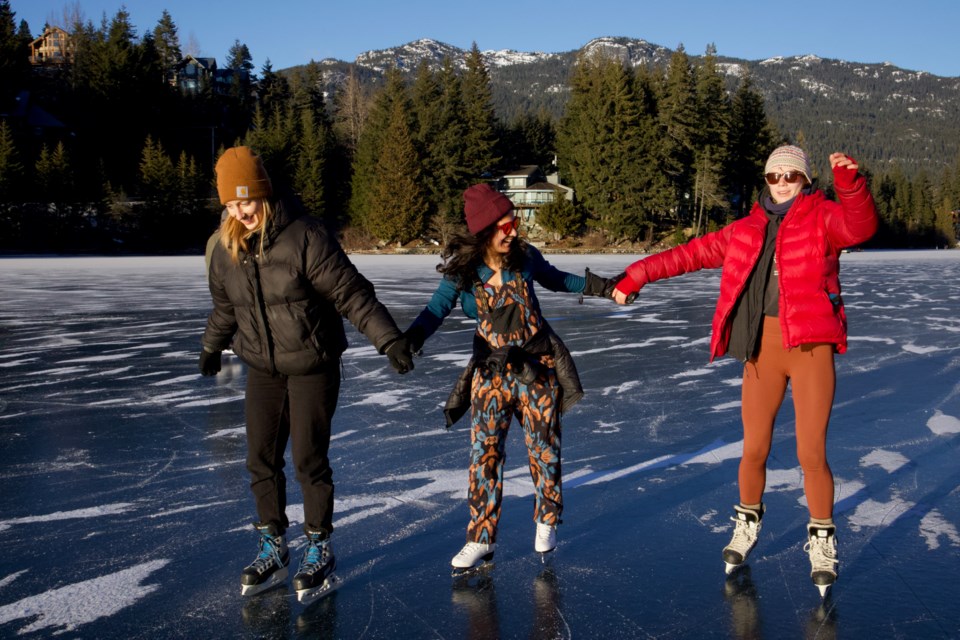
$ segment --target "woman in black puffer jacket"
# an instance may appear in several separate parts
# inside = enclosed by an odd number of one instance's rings
[[[385,307],[377,300],[373,285],[362,276],[318,219],[292,212],[290,206],[273,197],[272,184],[260,160],[248,147],[229,148],[217,163],[217,188],[228,214],[220,227],[220,238],[210,257],[209,284],[214,306],[203,337],[199,367],[204,375],[215,375],[220,369],[220,353],[229,346],[248,367],[245,402],[248,452],[247,462],[259,520],[255,525],[261,536],[258,557],[242,572],[242,593],[252,596],[286,579],[289,560],[284,534],[287,526],[283,455],[288,437],[292,439],[293,463],[304,497],[304,527],[308,540],[294,584],[300,598],[331,587],[335,560],[330,546],[334,489],[328,455],[331,420],[336,406],[340,383],[340,357],[347,345],[342,318],[346,316],[401,374],[413,368],[410,347]],[[289,425],[283,417],[289,410]]]

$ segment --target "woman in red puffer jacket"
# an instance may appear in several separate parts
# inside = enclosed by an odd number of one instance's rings
[[[727,354],[745,362],[742,387],[743,451],[739,471],[740,504],[735,506],[735,527],[731,543],[722,551],[728,574],[743,563],[756,543],[764,511],[762,497],[765,485],[766,461],[772,442],[774,422],[789,382],[792,388],[796,420],[797,448],[810,515],[807,549],[810,558],[812,579],[823,596],[837,577],[835,527],[832,517],[834,491],[832,474],[826,459],[826,435],[835,389],[834,354],[847,351],[847,326],[839,279],[839,255],[843,248],[863,243],[875,233],[878,221],[873,199],[854,159],[838,152],[829,156],[838,203],[811,187],[809,162],[804,151],[795,146],[783,146],[774,150],[765,164],[766,187],[748,215],[718,231],[631,264],[614,295],[619,303],[650,282],[706,268],[722,268],[720,291],[712,325],[710,359]]]

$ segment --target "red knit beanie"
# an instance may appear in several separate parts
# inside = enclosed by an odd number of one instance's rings
[[[489,184],[482,183],[469,187],[464,193],[464,208],[466,221],[469,232],[475,235],[484,229],[495,223],[513,209],[513,203],[505,196],[492,188]]]
[[[249,147],[241,146],[227,149],[218,161],[215,168],[217,179],[217,188],[221,204],[236,200],[248,200],[260,198],[266,198],[272,195],[272,185],[269,177],[259,156],[255,155]]]

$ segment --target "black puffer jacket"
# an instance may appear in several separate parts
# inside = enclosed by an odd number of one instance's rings
[[[338,359],[347,346],[342,317],[346,317],[382,353],[386,345],[401,335],[392,317],[376,297],[373,285],[361,275],[321,222],[315,218],[291,214],[282,204],[277,204],[268,228],[262,256],[255,255],[259,250],[259,237],[250,238],[252,253],[241,252],[239,263],[233,263],[227,251],[218,243],[212,254],[209,275],[209,284],[214,306],[201,342],[207,351],[219,351],[231,346],[238,357],[250,366],[267,373],[303,375],[313,372],[321,365]]]

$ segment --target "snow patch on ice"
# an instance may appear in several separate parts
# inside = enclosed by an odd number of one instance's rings
[[[706,368],[700,368],[698,369],[690,370],[682,372],[670,376],[669,375],[670,379],[677,379],[691,377],[699,377],[711,374],[713,370]]]
[[[860,336],[848,336],[848,342],[854,342],[858,341],[863,342],[873,342],[882,343],[888,345],[892,345],[896,344],[895,340],[890,338],[882,337]]]
[[[13,582],[21,575],[29,571],[25,569],[8,575],[0,579],[0,588],[2,588]]]
[[[611,394],[618,395],[639,386],[641,381],[635,380],[630,380],[619,385],[601,388],[601,395],[606,396]]]
[[[123,514],[136,506],[132,503],[114,503],[89,508],[66,511],[60,511],[49,514],[36,516],[29,516],[2,521],[0,521],[0,531],[6,530],[15,525],[43,522],[49,522],[72,519],[88,518]]]
[[[735,401],[732,401],[713,406],[711,409],[711,412],[718,412],[730,410],[734,409],[738,409],[741,407],[741,403],[740,399]]]
[[[909,343],[901,346],[902,350],[912,353],[922,355],[941,351],[944,350],[940,347],[933,346],[929,347],[923,347],[917,346],[913,343]]]
[[[205,439],[209,439],[225,437],[233,438],[234,437],[241,437],[245,436],[246,428],[243,426],[233,428],[220,429],[204,438]]]
[[[802,474],[799,466],[791,469],[768,469],[766,476],[766,489],[769,491],[793,491],[802,489]]]
[[[102,618],[111,616],[130,606],[158,589],[159,585],[145,585],[141,584],[153,573],[168,564],[170,560],[162,559],[144,563],[122,571],[66,586],[22,599],[16,602],[0,607],[0,625],[17,620],[35,618],[32,622],[18,630],[16,634],[21,635],[49,629],[54,635],[74,631],[81,626]]]
[[[956,547],[960,547],[960,534],[955,526],[944,518],[940,512],[935,509],[925,515],[921,520],[919,527],[920,535],[925,539],[928,549],[932,551],[939,548],[940,544],[939,540],[941,536],[946,537],[950,544]]]
[[[960,433],[960,419],[949,415],[943,414],[940,410],[936,410],[934,415],[927,421],[926,425],[935,435],[942,435]]]
[[[150,383],[150,386],[163,386],[196,380],[202,375],[198,373],[194,374],[186,375]]]
[[[586,350],[571,351],[571,355],[576,357],[588,354],[601,353],[611,351],[617,351],[641,348],[652,346],[660,342],[676,342],[686,340],[682,337],[660,337],[658,338],[652,338],[643,342],[635,343],[622,343],[614,344],[609,346]]]
[[[243,401],[246,396],[242,395],[231,396],[219,398],[207,398],[180,403],[175,405],[175,408],[189,408],[203,406],[209,406],[229,403]]]
[[[892,473],[909,463],[909,459],[897,452],[889,451],[878,449],[861,458],[860,462],[861,466],[878,466],[890,473]]]
[[[408,399],[408,395],[406,390],[395,390],[391,391],[383,391],[367,395],[361,399],[346,406],[353,406],[372,405],[388,407],[392,408]]]
[[[201,504],[189,505],[182,507],[165,510],[154,513],[148,514],[147,518],[153,518],[164,517],[181,513],[193,511],[221,505],[235,503],[241,501],[238,499]]]
[[[912,509],[915,505],[898,497],[894,498],[888,502],[880,502],[872,499],[868,499],[859,504],[853,514],[848,517],[851,530],[856,532],[865,527],[878,527],[889,523],[895,520]]]

